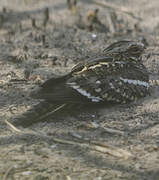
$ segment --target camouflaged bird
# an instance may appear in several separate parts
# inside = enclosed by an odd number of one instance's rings
[[[31,111],[30,116],[35,109],[36,113],[36,118],[38,115],[38,111],[41,116],[44,113],[49,112],[53,106],[54,103],[64,104],[85,104],[89,103],[94,104],[105,102],[110,103],[126,103],[137,99],[146,96],[149,92],[149,83],[148,85],[149,78],[148,73],[145,67],[142,63],[142,59],[141,56],[145,48],[143,43],[132,41],[119,41],[108,46],[104,51],[104,56],[97,58],[93,59],[89,59],[83,62],[78,63],[77,65],[72,68],[71,72],[66,75],[56,78],[52,78],[48,80],[41,85],[36,91],[32,92],[31,96],[37,99],[43,99],[44,101],[42,103],[43,107],[39,105]],[[26,124],[24,117],[22,123]],[[16,119],[15,124],[20,123]],[[25,115],[27,118],[27,113]]]
[[[43,84],[41,86],[38,91],[37,91],[31,95],[36,98],[43,99],[49,102],[74,103],[91,103],[108,102],[125,103],[145,96],[148,94],[149,84],[148,85],[149,77],[147,71],[145,67],[142,63],[141,56],[144,50],[144,44],[139,42],[127,41],[120,41],[111,45],[104,50],[105,56],[93,59],[89,59],[76,65],[69,74],[58,78],[54,78],[50,79]]]

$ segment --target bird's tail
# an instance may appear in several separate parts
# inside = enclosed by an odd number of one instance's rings
[[[12,125],[16,127],[18,126],[27,127],[35,123],[46,120],[48,116],[49,116],[57,111],[58,111],[65,106],[65,104],[59,105],[51,103],[44,101],[34,106],[30,109],[21,115],[20,115],[9,121]]]

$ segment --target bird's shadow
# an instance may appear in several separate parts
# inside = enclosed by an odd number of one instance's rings
[[[92,103],[84,104],[73,104],[67,105],[67,104],[63,107],[54,113],[50,115],[45,118],[41,119],[41,121],[42,121],[52,122],[52,118],[55,119],[55,116],[58,122],[60,118],[61,119],[71,117],[78,117],[78,120],[82,121],[83,120],[85,121],[87,116],[89,115],[91,118],[95,113],[96,115],[98,111],[104,108],[108,109],[114,107],[114,106],[118,106],[118,104],[111,102],[112,103],[104,102],[102,103],[96,103],[90,104]]]

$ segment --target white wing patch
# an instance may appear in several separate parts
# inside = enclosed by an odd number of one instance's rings
[[[148,83],[144,81],[136,80],[128,79],[120,77],[120,80],[124,81],[123,82],[131,84],[144,86],[148,88],[149,86],[149,84]]]
[[[102,98],[94,96],[93,96],[88,92],[85,90],[81,88],[79,88],[81,87],[74,82],[70,82],[72,83],[66,83],[69,85],[74,89],[78,91],[81,95],[86,96],[89,100],[90,98],[92,102],[98,102],[102,100]]]

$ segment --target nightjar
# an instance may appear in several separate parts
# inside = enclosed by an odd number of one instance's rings
[[[88,103],[95,104],[107,102],[108,103],[126,103],[137,99],[146,96],[149,92],[149,78],[148,73],[145,67],[142,62],[142,58],[141,56],[145,48],[143,43],[132,41],[119,41],[112,44],[105,49],[102,56],[97,58],[91,58],[79,63],[72,68],[71,72],[63,76],[56,78],[52,78],[43,83],[38,89],[34,90],[31,94],[32,97],[38,99],[42,99],[43,101],[22,115],[12,120],[13,125],[22,125],[24,128],[35,122],[39,121],[40,117],[47,113],[51,111],[55,108],[54,104],[86,104]]]
[[[72,103],[95,103],[106,102],[125,103],[143,97],[147,95],[149,90],[149,83],[148,85],[149,78],[148,73],[145,67],[142,63],[142,59],[141,56],[144,50],[144,44],[139,42],[129,41],[120,41],[112,44],[104,50],[104,56],[97,58],[93,59],[89,59],[76,65],[68,74],[58,78],[52,78],[46,81],[39,89],[32,93],[32,97],[36,98],[43,99],[49,102]]]

